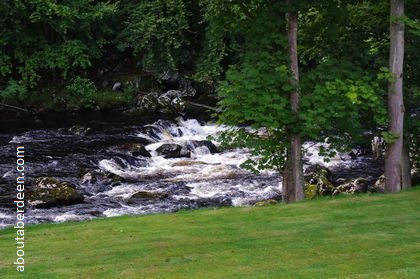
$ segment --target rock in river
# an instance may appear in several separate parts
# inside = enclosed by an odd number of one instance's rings
[[[164,157],[165,158],[175,158],[186,157],[190,157],[190,152],[184,149],[181,145],[175,144],[164,144],[162,145],[156,149],[157,154]]]
[[[67,205],[79,203],[83,202],[83,195],[76,190],[76,186],[72,184],[67,182],[63,182],[56,178],[52,177],[41,177],[35,180],[36,186],[30,196],[30,205],[40,208],[46,208],[63,205]]]

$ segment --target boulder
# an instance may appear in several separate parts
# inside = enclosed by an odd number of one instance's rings
[[[168,96],[164,94],[164,95],[159,96],[159,97],[157,100],[158,105],[160,113],[171,113],[172,111],[171,103],[172,99]]]
[[[383,193],[385,190],[385,176],[383,175],[381,175],[376,181],[374,184],[369,186],[368,189],[369,192],[376,192]]]
[[[181,145],[175,144],[164,144],[162,145],[156,149],[157,154],[164,157],[165,158],[175,158],[186,157],[190,157],[190,153],[189,151],[184,149]]]
[[[327,168],[321,165],[311,165],[305,169],[304,175],[305,185],[305,196],[310,199],[319,196],[325,196],[333,194],[334,186],[332,182],[332,176],[331,171]]]
[[[177,86],[179,82],[180,76],[178,72],[176,72],[168,70],[168,71],[163,72],[159,77],[160,80],[162,84],[166,85],[164,86],[172,87]]]
[[[197,148],[204,147],[208,149],[211,154],[218,153],[218,149],[217,148],[211,141],[207,140],[191,140],[186,142],[186,148],[190,151],[195,152],[193,151]]]
[[[307,167],[304,172],[304,178],[305,182],[310,182],[311,179],[317,177],[321,175],[323,176],[330,181],[332,181],[332,172],[326,167],[322,165],[318,164],[314,164]]]
[[[154,112],[158,109],[158,101],[159,94],[155,92],[152,92],[146,95],[141,95],[137,96],[137,106],[141,111],[145,111]]]
[[[352,192],[355,193],[366,193],[368,189],[368,180],[365,178],[361,177],[354,180],[353,185]]]
[[[185,101],[184,101],[180,98],[179,97],[175,97],[171,102],[171,106],[175,113],[184,113],[186,109],[186,105]]]
[[[366,193],[368,190],[368,180],[365,178],[360,177],[362,178],[358,178],[353,181],[342,184],[336,187],[333,192],[333,195],[337,195],[343,193],[353,194],[356,193]]]
[[[182,95],[182,91],[178,90],[168,90],[167,92],[161,95],[162,96],[164,96],[170,99],[179,98],[183,97]]]
[[[36,187],[30,195],[30,199],[29,204],[35,207],[40,208],[47,208],[57,206],[75,204],[83,202],[83,195],[76,190],[76,186],[68,182],[63,182],[56,178],[52,177],[41,177],[35,180]]]
[[[140,191],[138,192],[133,194],[127,201],[128,204],[131,204],[146,201],[157,200],[161,200],[166,198],[169,196],[168,193],[164,192],[152,192],[144,191]]]

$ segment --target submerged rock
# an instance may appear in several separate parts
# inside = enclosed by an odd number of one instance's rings
[[[47,208],[57,206],[75,204],[83,202],[83,195],[76,190],[76,186],[68,182],[63,182],[56,178],[52,177],[41,177],[35,180],[36,187],[31,194],[29,204],[35,207],[40,208]]]
[[[129,144],[124,144],[120,146],[121,149],[126,150],[130,152],[132,156],[136,157],[139,156],[146,157],[150,158],[151,156],[150,152],[146,150],[145,146],[143,144],[133,143],[127,143]]]
[[[161,128],[155,125],[151,124],[150,125],[146,125],[140,128],[141,129],[138,131],[152,141],[150,143],[159,141],[163,139],[163,133]],[[140,137],[142,136],[140,135],[139,135]]]
[[[83,185],[93,184],[97,182],[97,179],[94,173],[92,172],[87,172],[82,176],[80,180],[80,184]]]
[[[203,165],[207,165],[208,163],[202,161],[192,160],[184,160],[186,161],[181,161],[173,163],[171,166],[174,167],[182,167],[186,166]]]

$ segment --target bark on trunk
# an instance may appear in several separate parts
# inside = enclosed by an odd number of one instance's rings
[[[285,164],[282,177],[283,177],[283,186],[282,191],[283,195],[282,199],[283,203],[287,203],[291,202],[295,200],[294,190],[291,178],[290,151],[290,149],[287,154],[287,158]]]
[[[401,167],[401,172],[402,182],[401,182],[403,190],[405,188],[409,188],[412,186],[411,175],[411,164],[409,154],[409,149],[407,145],[405,144],[403,144],[402,156]]]
[[[291,202],[304,199],[303,184],[302,156],[301,153],[301,136],[292,133],[290,136],[290,153],[289,151],[283,179],[283,190],[284,200],[287,202]],[[299,98],[300,94],[299,89],[299,73],[297,53],[297,12],[291,12],[287,14],[288,22],[288,29],[287,27],[289,49],[288,47],[290,63],[290,68],[292,75],[290,82],[294,87],[295,89],[290,96],[290,101],[293,115],[296,116],[299,111]]]
[[[389,132],[400,137],[394,142],[388,145],[385,160],[385,191],[390,192],[400,191],[401,187],[401,160],[403,144],[403,122],[404,116],[403,93],[403,77],[404,43],[404,25],[397,17],[404,16],[404,0],[391,0],[391,13],[390,36],[390,50],[389,67],[395,78],[395,81],[389,83],[388,92],[388,109],[390,125],[389,126]]]

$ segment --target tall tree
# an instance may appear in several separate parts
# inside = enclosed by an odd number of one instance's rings
[[[389,83],[388,92],[388,98],[389,128],[388,132],[396,139],[388,145],[385,160],[385,178],[386,176],[385,189],[388,192],[395,192],[400,190],[402,186],[401,174],[402,162],[403,140],[404,113],[403,92],[403,74],[404,52],[404,32],[405,26],[402,18],[404,15],[404,0],[391,0],[391,5],[390,42],[390,50],[389,65],[390,71],[393,75],[394,79]]]
[[[292,132],[290,135],[290,149],[285,167],[283,183],[283,198],[285,202],[289,202],[303,199],[304,198],[302,162],[302,155],[301,146],[302,148],[301,137],[297,134]],[[288,49],[290,64],[290,71],[291,75],[290,82],[293,88],[293,90],[290,95],[290,102],[293,116],[297,118],[299,111],[299,101],[300,97],[299,82],[299,69],[298,65],[297,42],[298,16],[296,12],[290,12],[287,14],[288,24],[287,28],[288,44]]]

